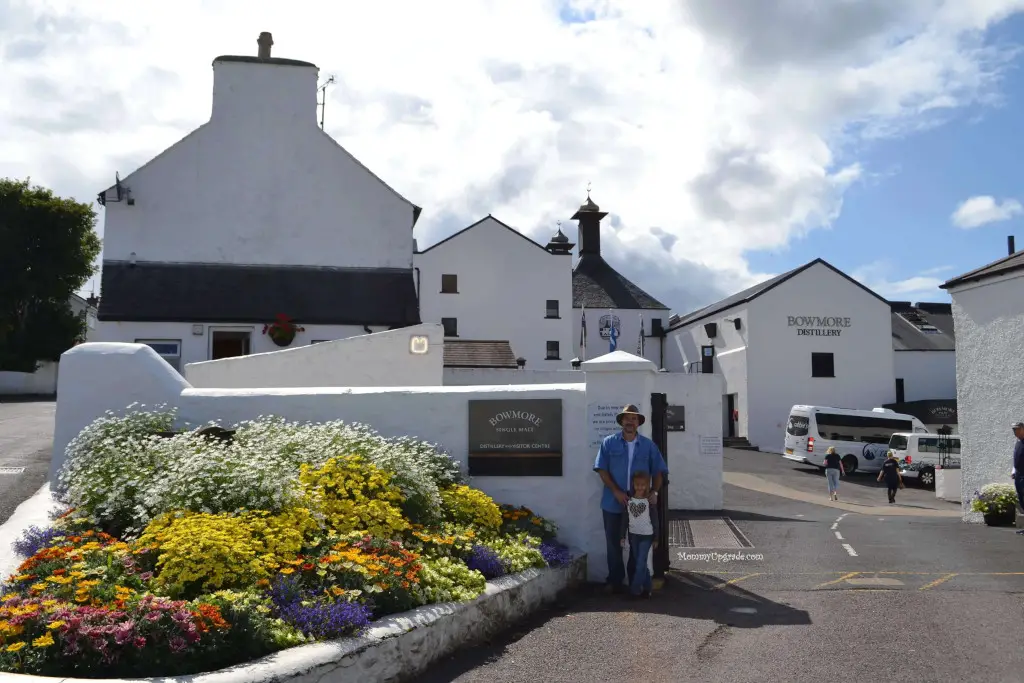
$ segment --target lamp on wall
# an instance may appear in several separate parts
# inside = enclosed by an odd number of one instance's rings
[[[517,366],[521,369],[525,368],[526,363],[526,359],[522,357],[520,357],[516,359]]]
[[[709,339],[715,338],[717,334],[717,323],[708,323],[703,326]]]
[[[576,370],[580,369],[581,365],[581,360],[578,358],[574,358],[571,360],[571,364],[572,368]]]
[[[729,319],[731,318],[725,318],[726,321],[734,323],[734,327],[738,332],[741,328],[741,319],[739,318]]]
[[[422,355],[428,353],[429,349],[429,339],[425,336],[417,336],[419,335],[410,337],[410,353],[417,355]]]

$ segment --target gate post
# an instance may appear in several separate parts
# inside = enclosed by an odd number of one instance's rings
[[[661,523],[658,540],[658,547],[655,551],[653,558],[653,577],[663,577],[670,566],[668,519],[669,506],[668,497],[669,488],[668,481],[670,474],[663,477],[662,486],[658,492],[658,515]],[[650,397],[651,413],[651,439],[659,449],[667,463],[669,459],[667,445],[668,441],[667,416],[667,395],[663,393],[652,393]]]

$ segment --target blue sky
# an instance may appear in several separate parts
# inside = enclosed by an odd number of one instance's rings
[[[1020,165],[1024,155],[1024,138],[1021,134],[1021,114],[1024,104],[1024,56],[1018,57],[1003,74],[998,105],[973,106],[953,111],[944,124],[899,138],[892,138],[855,148],[855,155],[869,177],[846,192],[841,213],[831,229],[813,230],[807,237],[794,239],[784,251],[748,253],[748,259],[754,271],[783,272],[819,257],[850,274],[875,261],[890,282],[931,271],[938,280],[946,280],[1007,255],[1006,235],[1016,235],[1018,249],[1024,248],[1024,217],[1019,216],[969,229],[955,227],[950,217],[961,202],[973,196],[992,196],[997,200],[1021,198]],[[990,30],[990,42],[1024,44],[1024,17],[1017,15]],[[949,302],[946,291],[936,288],[929,300],[918,294],[914,300]]]

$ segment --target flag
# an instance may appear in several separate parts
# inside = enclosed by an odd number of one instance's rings
[[[637,355],[642,358],[644,357],[645,346],[644,325],[642,314],[640,314],[640,329],[638,341],[637,346]]]
[[[609,341],[610,345],[609,352],[613,352],[616,350],[617,346],[618,330],[614,323],[614,317],[612,320],[609,331]]]
[[[581,353],[580,357],[584,362],[586,359],[586,330],[585,307],[582,308],[581,328],[581,334],[580,341]]]

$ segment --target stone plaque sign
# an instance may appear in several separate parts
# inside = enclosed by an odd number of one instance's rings
[[[622,430],[616,420],[616,416],[629,401],[624,400],[620,403],[611,404],[598,402],[588,404],[587,426],[588,432],[588,445],[595,460],[603,438]],[[641,405],[637,402],[633,401],[633,405]]]
[[[721,436],[700,436],[700,454],[703,456],[721,456],[723,451],[723,441]]]
[[[676,406],[668,405],[666,411],[666,427],[669,432],[678,432],[685,431],[685,406]]]
[[[562,476],[562,399],[502,399],[498,400],[472,400],[468,401],[469,419],[468,433],[469,439],[468,463],[470,476]]]

